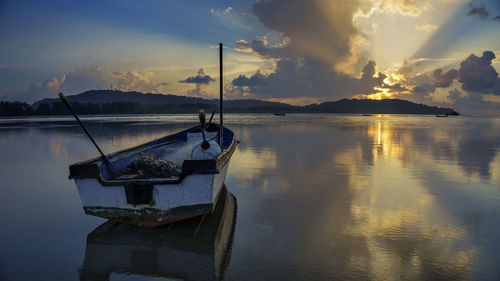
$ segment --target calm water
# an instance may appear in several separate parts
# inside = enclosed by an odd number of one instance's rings
[[[67,178],[69,164],[96,156],[96,151],[70,118],[0,119],[0,211],[0,280],[207,280],[225,277],[232,280],[500,280],[500,119],[456,117],[438,118],[431,116],[374,116],[302,115],[227,115],[227,125],[236,132],[241,142],[232,158],[226,181],[227,190],[236,197],[235,218],[223,224],[235,234],[201,239],[165,229],[143,231],[139,229],[108,231],[97,238],[89,234],[106,220],[84,215],[74,183]],[[196,116],[100,117],[86,118],[89,129],[105,151],[109,152],[138,144],[193,125],[197,115]],[[212,232],[209,226],[199,231]]]

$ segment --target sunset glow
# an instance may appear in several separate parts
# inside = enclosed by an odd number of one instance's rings
[[[500,2],[493,0],[433,0],[401,1],[371,0],[363,1],[319,0],[307,1],[259,0],[202,2],[190,8],[189,16],[183,4],[161,3],[146,5],[130,2],[103,7],[99,2],[90,1],[76,6],[50,1],[44,5],[29,0],[4,2],[2,12],[0,34],[5,40],[0,55],[0,99],[32,102],[55,95],[58,90],[76,94],[98,87],[137,91],[214,98],[217,94],[217,59],[215,45],[220,41],[227,45],[225,64],[226,75],[224,83],[228,99],[252,98],[285,102],[297,105],[356,97],[372,99],[399,98],[426,104],[451,106],[462,112],[500,114],[500,81],[498,77],[500,44],[500,37],[494,36],[500,29]],[[201,70],[215,81],[205,84],[179,83]],[[477,71],[484,72],[478,76],[466,76]],[[477,77],[491,77],[486,81]],[[128,20],[133,13],[135,21]]]

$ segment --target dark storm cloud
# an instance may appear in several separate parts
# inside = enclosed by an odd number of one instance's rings
[[[234,86],[250,86],[248,87],[260,86],[264,84],[265,82],[266,76],[259,71],[258,70],[255,74],[250,77],[248,77],[244,75],[240,75],[236,78],[230,83]]]
[[[403,75],[406,78],[411,77],[423,64],[423,62],[419,61],[414,61],[412,62],[405,59],[402,66],[398,69],[396,73]]]
[[[370,94],[376,92],[373,87],[382,87],[386,86],[383,81],[387,77],[381,73],[374,77],[376,66],[375,62],[369,61],[364,67],[360,78],[352,77],[349,75],[333,71],[330,65],[321,61],[309,58],[302,58],[300,59],[282,59],[277,62],[275,71],[266,75],[258,72],[249,77],[241,75],[233,80],[231,91],[234,95],[238,90],[240,94],[245,92],[254,94],[260,96],[270,96],[279,98],[288,97],[301,97],[305,96],[326,97],[349,98],[357,94]]]
[[[274,59],[276,64],[273,72],[266,74],[258,72],[250,76],[241,75],[233,80],[230,91],[234,94],[248,93],[263,96],[279,98],[293,97],[351,97],[357,94],[368,94],[376,92],[373,88],[384,84],[385,75],[380,73],[375,77],[376,73],[375,62],[371,61],[367,62],[367,54],[359,54],[351,60],[353,53],[351,49],[356,40],[364,41],[361,34],[353,22],[353,16],[357,11],[367,12],[371,6],[371,1],[357,0],[348,1],[340,0],[261,0],[252,5],[253,11],[261,23],[271,30],[280,33],[282,43],[270,45],[265,36],[249,42],[240,40],[235,43],[235,50],[252,53],[267,59]],[[354,63],[354,68],[365,66],[360,72],[361,78],[357,78],[336,70],[336,66],[345,64],[347,58]]]
[[[500,21],[500,15],[494,16],[490,16],[491,14],[483,3],[475,4],[475,0],[469,0],[468,7],[469,9],[467,13],[468,16],[476,17],[480,19],[485,20],[490,19],[494,21]]]
[[[368,62],[363,68],[361,74],[362,74],[362,78],[360,79],[368,79],[374,76],[376,72],[376,63],[373,61],[368,61]],[[385,80],[385,77],[384,78]]]
[[[491,114],[496,115],[498,111],[498,104],[483,99],[483,95],[476,93],[468,93],[467,95],[463,95],[460,91],[455,89],[450,91],[449,99],[450,99],[453,105],[459,112],[463,112],[467,111],[474,115]]]
[[[215,82],[215,79],[208,75],[206,75],[203,69],[203,68],[199,70],[197,75],[195,76],[191,76],[187,78],[178,82],[182,83],[203,84],[208,84],[212,82]]]
[[[469,10],[467,14],[469,16],[473,16],[477,17],[481,19],[485,19],[489,18],[489,13],[483,3],[477,4],[477,5],[472,1],[468,3]]]
[[[495,54],[490,51],[485,51],[481,57],[472,54],[460,64],[460,68],[458,72],[458,81],[462,83],[462,89],[466,91],[486,93],[492,93],[500,95],[498,73],[492,65],[492,60],[495,59]]]
[[[360,34],[353,22],[353,15],[360,10],[367,11],[370,7],[368,1],[356,0],[347,1],[341,0],[261,0],[252,5],[253,11],[261,23],[265,25],[268,29],[279,32],[287,41],[286,58],[300,57],[304,56],[322,60],[332,63],[336,63],[343,59],[350,54],[351,48],[351,39],[355,36]],[[258,48],[253,51],[259,52]]]
[[[400,83],[396,83],[391,85],[385,84],[381,85],[380,88],[382,88],[389,89],[391,92],[396,94],[401,93],[407,94],[410,90],[407,85]]]
[[[454,69],[448,70],[450,71],[445,72],[444,73],[442,69],[436,69],[432,74],[432,78],[433,86],[435,87],[446,88],[450,86],[454,79],[455,80],[458,76],[458,71]]]
[[[413,101],[426,103],[430,102],[436,105],[449,107],[450,105],[459,112],[475,115],[498,115],[499,111],[499,104],[491,94],[500,95],[500,78],[492,63],[495,58],[495,54],[490,51],[486,51],[480,56],[472,54],[463,60],[460,65],[460,68],[447,70],[437,69],[431,72],[423,73],[412,77],[408,77],[406,81],[411,87],[411,95],[406,97]]]
[[[285,46],[268,46],[268,43],[265,37],[251,41],[253,42],[249,43],[244,40],[240,40],[235,43],[235,50],[246,52],[251,52],[256,54],[264,58],[271,59],[290,57],[289,48]]]
[[[490,51],[485,51],[480,58],[474,54],[472,54],[460,63],[460,69],[451,69],[446,71],[441,69],[437,69],[431,72],[421,74],[411,77],[407,77],[407,83],[412,85],[411,95],[410,97],[413,101],[422,102],[432,101],[439,104],[440,101],[434,101],[437,88],[443,88],[439,93],[450,92],[446,99],[453,104],[458,110],[475,114],[480,111],[489,112],[496,108],[498,109],[498,104],[483,99],[486,95],[491,94],[500,95],[500,79],[497,72],[492,65],[492,61],[495,57],[494,53]],[[454,80],[462,84],[453,85]]]

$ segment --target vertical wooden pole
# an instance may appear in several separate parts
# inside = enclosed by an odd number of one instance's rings
[[[221,147],[221,150],[224,150],[223,139],[223,44],[219,42],[219,53],[220,73],[220,134],[220,141],[219,143]]]

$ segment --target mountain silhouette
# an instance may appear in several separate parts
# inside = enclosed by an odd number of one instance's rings
[[[374,114],[435,114],[458,115],[456,111],[450,108],[445,108],[414,103],[409,101],[398,99],[373,100],[367,99],[342,99],[337,101],[298,106],[277,102],[273,102],[254,99],[239,99],[235,100],[224,100],[224,111],[231,113],[318,113]],[[208,110],[218,109],[219,99],[208,99],[167,94],[156,94],[136,92],[124,92],[116,90],[91,90],[67,97],[71,103],[79,104],[85,111],[85,105],[92,105],[92,112],[83,112],[81,114],[152,113],[184,113],[201,108]],[[42,105],[47,108],[53,107],[60,102],[58,98],[47,98],[36,102],[31,106],[35,111]]]

